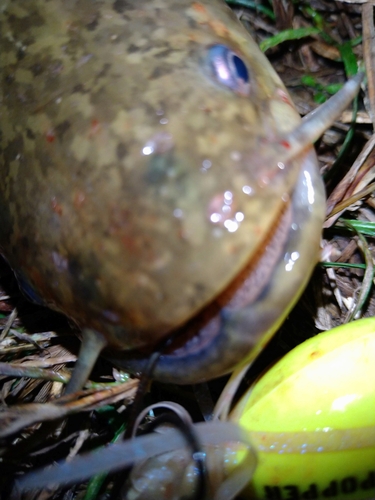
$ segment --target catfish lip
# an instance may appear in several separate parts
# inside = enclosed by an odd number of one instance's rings
[[[288,236],[292,218],[292,212],[290,204],[286,203],[283,211],[276,220],[274,225],[266,236],[259,250],[254,257],[232,281],[229,286],[210,303],[184,325],[171,332],[162,342],[152,348],[138,349],[132,352],[135,356],[139,354],[143,356],[148,355],[159,349],[161,354],[176,357],[183,357],[188,354],[196,353],[212,344],[220,333],[221,325],[221,316],[224,311],[235,311],[245,307],[251,307],[267,286],[277,263],[283,254],[283,248]]]

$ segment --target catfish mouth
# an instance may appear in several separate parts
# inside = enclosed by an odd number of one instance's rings
[[[170,335],[170,343],[161,353],[177,357],[183,357],[191,354],[194,355],[210,345],[219,334],[222,327],[222,315],[229,311],[233,313],[243,308],[248,308],[259,298],[269,282],[276,266],[283,253],[283,249],[287,240],[292,219],[292,211],[288,202],[264,239],[255,255],[242,270],[222,292],[208,305],[194,317]]]
[[[194,360],[202,355],[208,349],[216,349],[216,343],[223,333],[223,317],[228,313],[232,314],[244,308],[248,308],[259,299],[266,288],[279,261],[283,256],[284,247],[288,237],[292,219],[292,208],[290,202],[286,202],[282,213],[278,217],[259,247],[258,251],[243,269],[217,297],[184,325],[171,332],[162,342],[155,346],[121,353],[121,362],[132,370],[139,365],[144,365],[146,359],[156,352],[160,352],[160,357],[169,362],[186,364],[187,360],[191,359],[191,369],[194,370]],[[224,363],[217,373],[211,374],[209,379],[222,375],[232,369],[242,359],[237,359],[228,366]],[[225,350],[229,350],[232,346],[228,344]],[[241,352],[242,357],[247,353]]]

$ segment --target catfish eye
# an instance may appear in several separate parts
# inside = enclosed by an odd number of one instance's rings
[[[224,45],[219,44],[209,48],[208,55],[209,64],[218,82],[228,87],[235,92],[245,96],[249,95],[250,89],[250,81],[249,72],[242,58],[232,50]]]

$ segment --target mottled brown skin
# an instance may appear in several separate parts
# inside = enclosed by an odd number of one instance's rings
[[[201,3],[188,0],[117,1],[66,0],[7,0],[0,14],[2,82],[0,193],[0,248],[29,294],[74,319],[79,326],[100,332],[117,351],[152,347],[208,305],[209,310],[188,326],[186,336],[192,337],[197,329],[207,333],[206,348],[221,326],[201,327],[222,310],[252,274],[245,300],[234,300],[232,309],[238,310],[260,299],[274,311],[266,319],[257,311],[256,323],[237,324],[242,313],[225,328],[230,343],[232,329],[243,338],[227,361],[220,343],[216,346],[215,360],[203,361],[199,370],[177,354],[177,366],[156,374],[158,378],[186,382],[216,376],[231,369],[286,311],[305,282],[318,255],[322,209],[299,201],[306,211],[295,237],[303,247],[305,265],[280,278],[288,288],[280,302],[266,288],[281,267],[294,218],[291,199],[304,159],[298,158],[280,171],[276,155],[272,162],[272,142],[299,123],[299,118],[275,72],[228,8],[220,0],[211,0]],[[250,91],[246,96],[218,82],[207,60],[209,47],[223,43],[242,58],[250,74]],[[315,158],[309,153],[309,167],[320,203],[323,198],[321,183],[315,172]],[[209,218],[225,205],[226,192],[232,196],[220,223]],[[238,281],[226,293],[227,286],[245,269]],[[303,242],[303,230],[309,242]]]

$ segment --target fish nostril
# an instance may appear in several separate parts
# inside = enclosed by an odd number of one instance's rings
[[[214,75],[217,81],[239,94],[245,96],[249,95],[250,89],[250,76],[246,64],[240,56],[228,47],[224,45],[218,44],[209,48],[208,53],[209,64]]]

